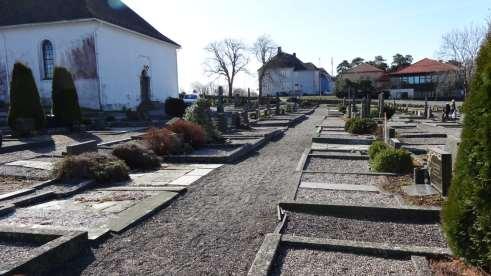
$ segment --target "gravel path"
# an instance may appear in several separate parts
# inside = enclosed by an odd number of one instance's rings
[[[368,160],[351,160],[333,159],[325,158],[311,157],[307,160],[306,169],[308,171],[314,171],[337,172],[348,172],[352,173],[361,172],[369,172],[369,164]]]
[[[0,176],[0,194],[3,194],[13,192],[17,190],[22,189],[28,188],[36,183],[35,181],[9,176]]]
[[[276,225],[276,206],[279,201],[287,199],[288,195],[296,185],[295,180],[298,175],[295,171],[299,158],[311,141],[310,133],[321,120],[326,110],[318,110],[309,119],[289,130],[281,140],[269,143],[256,154],[236,165],[226,165],[203,178],[185,195],[179,198],[168,207],[145,222],[108,241],[93,251],[95,260],[88,257],[72,264],[67,264],[66,270],[56,271],[59,275],[81,271],[85,275],[106,275],[110,274],[129,275],[135,274],[146,275],[167,275],[171,274],[188,275],[245,275],[249,268],[266,234],[273,232]]]
[[[413,264],[410,259],[391,259],[375,256],[359,255],[346,253],[318,250],[307,248],[294,248],[282,247],[275,263],[272,275],[350,275],[405,275],[403,276],[417,275]]]
[[[17,242],[13,243],[0,241],[0,265],[10,265],[18,261],[31,255],[32,250],[37,246],[33,244]]]
[[[446,248],[446,243],[440,228],[439,224],[419,224],[403,223],[383,222],[375,221],[312,215],[295,213],[289,213],[289,221],[285,233],[318,238],[323,238],[348,240],[374,242],[394,244],[400,244],[420,246],[429,246]]]
[[[401,207],[400,204],[394,196],[386,194],[370,192],[346,191],[315,189],[308,189],[300,188],[297,193],[296,200],[318,203],[361,206],[380,207]]]
[[[378,185],[382,183],[383,177],[379,176],[369,175],[364,175],[342,174],[318,173],[304,173],[302,176],[302,181],[305,182],[323,183],[334,184],[341,184],[364,185]]]

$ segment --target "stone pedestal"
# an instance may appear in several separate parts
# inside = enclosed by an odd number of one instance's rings
[[[447,196],[451,184],[452,172],[452,155],[448,152],[435,147],[436,148],[430,148],[428,154],[428,169],[430,178],[430,182],[432,186],[436,188],[443,196]]]

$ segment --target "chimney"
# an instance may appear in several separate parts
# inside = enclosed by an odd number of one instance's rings
[[[293,56],[296,57],[296,53],[293,53]]]
[[[282,47],[278,47],[278,54],[281,54],[282,52]]]

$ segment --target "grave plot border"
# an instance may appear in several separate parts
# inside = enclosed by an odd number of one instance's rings
[[[333,144],[354,145],[370,145],[375,141],[375,137],[368,137],[362,136],[358,137],[354,136],[354,137],[349,136],[345,137],[340,137],[342,136],[337,137],[333,135],[332,137],[327,136],[320,134],[317,136],[312,137],[312,143],[322,143]]]
[[[228,148],[232,147],[237,149],[232,151],[225,155],[199,155],[195,154],[177,155],[171,155],[163,157],[165,162],[180,163],[222,163],[226,164],[233,163],[245,157],[250,153],[254,151],[254,147],[249,144],[238,145],[240,146],[230,145],[222,145],[214,148]]]
[[[25,143],[14,145],[7,146],[3,145],[0,146],[0,154],[10,153],[19,151],[28,150],[44,147],[53,146],[55,145],[53,140],[51,139],[45,139],[47,140],[36,141]]]
[[[66,262],[79,256],[83,252],[89,248],[87,234],[87,232],[38,229],[0,226],[0,239],[15,241],[20,241],[45,242],[44,244],[33,249],[33,254],[26,259],[20,260],[10,265],[0,265],[0,275],[13,275],[18,274],[39,275],[45,273]]]

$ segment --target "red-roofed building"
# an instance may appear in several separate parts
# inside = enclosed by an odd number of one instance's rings
[[[380,91],[384,91],[388,86],[389,80],[386,72],[385,71],[367,63],[363,63],[343,73],[340,78],[349,80],[357,83],[361,81],[367,80],[372,82],[372,84],[376,89]]]
[[[463,97],[462,83],[459,78],[459,68],[455,65],[426,58],[396,72],[390,74],[390,93],[393,98],[401,98],[424,99],[427,97],[429,99],[459,99]]]

